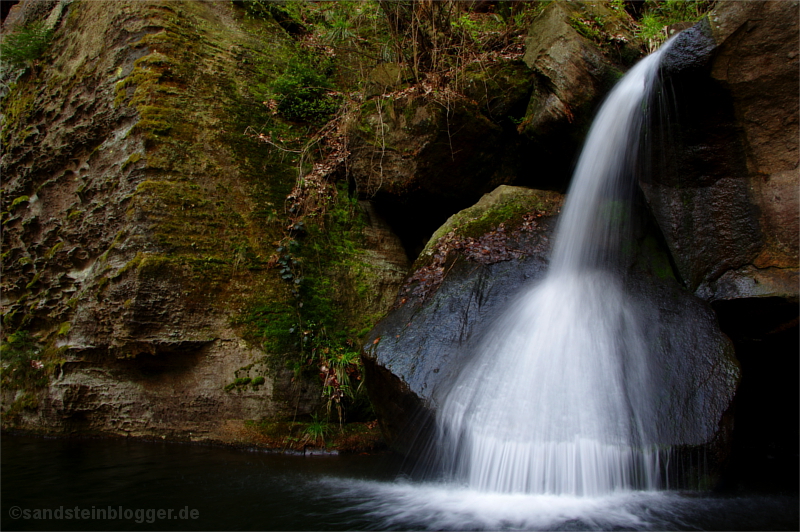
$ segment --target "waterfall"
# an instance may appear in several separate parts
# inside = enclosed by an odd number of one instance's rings
[[[649,431],[656,417],[646,349],[637,315],[622,285],[619,263],[627,239],[632,211],[630,206],[647,100],[655,82],[663,47],[644,59],[620,80],[601,108],[591,128],[575,172],[559,224],[549,273],[539,284],[527,290],[494,325],[471,360],[443,396],[437,418],[438,447],[445,469],[452,479],[475,489],[511,493],[567,494],[593,496],[628,489],[653,489],[659,486],[659,460],[663,452]]]

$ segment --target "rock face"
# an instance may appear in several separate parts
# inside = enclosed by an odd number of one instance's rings
[[[690,453],[699,453],[716,466],[729,461],[737,472],[759,478],[754,468],[773,470],[774,457],[789,471],[795,468],[797,384],[782,377],[797,374],[798,235],[798,2],[721,2],[710,18],[683,32],[664,59],[662,100],[651,102],[651,109],[675,109],[675,114],[654,115],[649,138],[652,155],[638,180],[654,224],[639,235],[636,257],[625,277],[628,295],[639,304],[660,385],[660,416],[654,427],[663,442]],[[436,404],[436,386],[454,377],[487,326],[525,282],[535,282],[547,267],[544,256],[510,256],[486,266],[471,265],[459,247],[458,259],[436,263],[445,273],[426,286],[432,276],[424,261],[416,263],[407,288],[394,311],[376,327],[363,355],[374,384],[370,392],[388,438],[400,449],[412,445],[415,434],[406,427],[419,424]],[[535,87],[523,126],[536,123],[532,135],[569,116],[559,94],[598,90],[596,75],[609,65],[585,50],[560,70],[546,65],[562,65],[554,56],[558,48],[547,45],[576,31],[560,2],[536,22],[554,31],[531,35],[525,60],[534,72]],[[450,228],[442,228],[427,247],[421,259],[446,240]],[[791,420],[774,413],[773,404],[781,404]]]
[[[415,266],[414,273],[401,293],[397,308],[375,328],[365,349],[371,397],[388,437],[399,448],[409,445],[415,434],[408,425],[419,425],[419,412],[437,408],[437,386],[452,381],[495,319],[524,288],[541,279],[546,270],[550,239],[561,198],[554,194],[502,186],[473,207],[454,216],[434,236]],[[681,448],[705,447],[716,453],[728,443],[729,420],[726,416],[740,376],[730,341],[720,332],[714,313],[707,304],[683,290],[672,275],[668,258],[653,236],[642,232],[626,278],[626,290],[641,321],[649,354],[654,390],[662,391],[656,400],[658,416],[650,429],[656,442]],[[534,214],[533,224],[517,234],[514,211],[508,206]],[[498,227],[519,236],[497,242]],[[464,234],[472,234],[469,246],[452,246]],[[439,279],[434,275],[441,269],[447,273]],[[427,263],[438,254],[440,262]],[[482,223],[492,218],[495,225]]]
[[[631,21],[627,14],[593,2],[553,3],[547,6],[529,27],[525,54],[515,49],[487,61],[478,61],[445,75],[452,78],[446,87],[435,77],[408,87],[409,78],[394,63],[378,67],[370,74],[370,86],[357,123],[351,124],[352,154],[349,168],[361,192],[373,195],[377,208],[403,240],[410,256],[415,256],[448,216],[475,203],[481,196],[504,184],[544,189],[565,190],[574,156],[585,135],[594,111],[609,88],[642,53],[625,26]]]
[[[499,312],[525,281],[538,279],[545,271],[555,219],[564,199],[557,193],[502,186],[485,196],[474,206],[451,217],[430,241],[413,268],[413,272],[399,294],[395,309],[371,333],[364,354],[364,360],[370,397],[385,434],[395,443],[422,408],[429,407],[426,403],[438,383],[451,378],[457,369],[459,356],[466,352],[486,325]]]
[[[536,167],[544,169],[549,178],[526,181],[517,183],[536,188],[551,187],[566,191],[575,157],[579,151],[595,113],[605,95],[629,67],[644,54],[630,30],[630,19],[624,10],[616,10],[601,2],[551,2],[531,24],[525,44],[524,62],[534,73],[534,87],[523,119],[518,128],[519,134],[533,142],[526,155],[537,161]]]
[[[735,426],[730,481],[732,486],[796,486],[796,476],[784,472],[796,471],[798,436],[797,416],[798,290],[798,217],[800,212],[798,157],[799,128],[798,119],[798,47],[800,40],[797,2],[722,2],[713,10],[708,22],[689,31],[676,46],[684,60],[668,66],[668,86],[674,90],[675,117],[669,128],[679,134],[665,136],[666,144],[658,145],[652,180],[641,183],[685,286],[712,303],[724,332],[733,340],[744,377],[735,399]]]
[[[345,231],[322,223],[316,236],[285,222],[302,163],[242,133],[275,119],[263,90],[287,64],[301,30],[290,21],[246,16],[242,2],[118,2],[22,1],[7,17],[3,32],[41,20],[55,31],[49,51],[2,86],[2,308],[4,332],[32,331],[43,345],[20,374],[49,373],[48,385],[11,385],[4,351],[2,403],[4,425],[51,431],[226,440],[243,420],[312,412],[320,403],[319,382],[301,378],[275,361],[288,351],[270,336],[298,329],[283,319],[298,312],[296,263],[283,281],[276,273],[277,249],[333,238]],[[431,405],[437,385],[455,374],[461,360],[520,287],[543,276],[561,198],[557,193],[511,187],[564,190],[576,153],[599,101],[641,52],[629,32],[624,11],[602,3],[550,2],[531,25],[524,54],[519,49],[413,82],[398,63],[373,67],[358,115],[347,124],[348,143],[338,163],[362,201],[348,207],[346,257],[325,257],[320,286],[337,293],[322,319],[334,315],[352,329],[364,330],[395,301],[394,312],[371,333],[364,356],[369,390],[386,435],[395,441],[418,409]],[[720,2],[709,20],[683,33],[664,67],[665,92],[676,115],[655,117],[652,129],[654,156],[639,182],[656,225],[640,233],[627,281],[631,296],[641,302],[653,353],[662,354],[665,386],[682,392],[661,398],[664,414],[659,431],[676,435],[668,443],[719,452],[728,442],[730,403],[738,372],[707,303],[735,344],[745,374],[736,400],[737,425],[762,435],[782,420],[762,415],[772,404],[796,404],[796,382],[777,387],[767,374],[796,375],[798,276],[798,2]],[[317,188],[302,191],[312,204],[336,197],[337,189],[312,172]],[[778,443],[795,454],[797,433],[789,431]],[[673,381],[669,368],[681,368],[686,380]],[[408,257],[420,256],[409,274]]]
[[[281,67],[263,68],[268,61],[285,61],[292,39],[271,20],[253,20],[235,3],[170,2],[100,2],[22,2],[3,31],[45,18],[53,23],[54,36],[46,56],[21,73],[2,103],[3,242],[2,308],[5,332],[31,330],[42,341],[44,368],[53,377],[46,388],[3,385],[4,424],[37,430],[102,432],[123,435],[225,440],[230,424],[313,411],[320,403],[319,382],[297,378],[278,361],[282,353],[268,350],[248,329],[252,308],[292,299],[290,286],[271,269],[270,257],[285,231],[279,213],[297,178],[292,162],[284,163],[243,131],[266,120],[270,113],[255,90]],[[333,266],[330,275],[342,288],[342,313],[355,313],[351,306],[375,315],[389,306],[407,266],[402,246],[378,218],[357,210],[353,214],[365,228],[346,272]],[[355,286],[357,273],[359,285],[370,286],[365,300]]]
[[[675,89],[671,100],[677,108],[677,116],[661,126],[680,133],[658,139],[652,173],[641,184],[663,233],[685,284],[708,301],[774,296],[796,298],[798,294],[798,134],[798,26],[796,2],[721,3],[709,20],[683,33],[665,61],[666,85]]]
[[[387,92],[363,103],[358,123],[351,126],[352,156],[349,169],[361,193],[373,197],[380,211],[403,239],[411,255],[416,255],[432,232],[443,223],[447,216],[473,203],[482,195],[501,184],[516,180],[520,141],[508,116],[523,111],[531,90],[531,73],[521,61],[507,60],[488,65],[486,71],[466,68],[463,95],[451,91],[436,95],[413,90]]]
[[[525,119],[519,127],[522,132],[536,138],[545,137],[564,129],[566,125],[576,123],[588,126],[599,100],[613,85],[622,74],[623,68],[639,57],[642,52],[632,43],[633,39],[626,26],[627,16],[624,12],[618,12],[601,3],[573,3],[554,2],[548,6],[532,25],[528,33],[524,61],[537,75],[537,89],[529,104]],[[594,36],[592,40],[583,35]],[[600,45],[607,45],[605,51]]]

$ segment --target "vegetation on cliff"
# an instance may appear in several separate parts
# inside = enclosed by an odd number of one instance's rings
[[[334,420],[367,420],[371,413],[363,393],[359,345],[393,301],[385,270],[374,265],[364,234],[370,222],[360,202],[388,191],[403,197],[417,192],[434,170],[455,180],[438,182],[441,189],[473,188],[461,203],[508,179],[518,167],[486,154],[522,132],[531,112],[524,108],[538,78],[521,60],[527,29],[550,2],[432,2],[419,0],[350,2],[238,0],[228,3],[154,1],[114,3],[115,9],[91,1],[69,3],[55,18],[34,10],[19,24],[4,30],[2,45],[4,96],[1,103],[3,152],[2,245],[4,423],[24,412],[35,426],[38,399],[59,372],[197,352],[223,357],[222,343],[244,341],[232,366],[211,370],[219,379],[204,385],[230,398],[285,397],[264,411],[276,417],[316,413]],[[608,16],[575,14],[570,23],[579,34],[607,52],[622,50],[621,25],[633,25],[633,33],[654,40],[653,28],[700,15],[712,2],[668,2],[646,2],[637,23],[623,1],[608,2]],[[388,151],[400,153],[399,162],[429,161],[430,171],[403,182],[389,178]],[[398,232],[417,214],[404,211],[393,228]],[[358,164],[368,159],[379,171],[359,174]],[[457,145],[471,130],[473,142]],[[413,256],[421,245],[405,243]],[[304,397],[302,383],[314,385]],[[105,431],[110,421],[97,421]]]

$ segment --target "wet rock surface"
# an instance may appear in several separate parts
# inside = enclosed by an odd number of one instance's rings
[[[743,379],[735,397],[730,467],[725,483],[727,488],[783,486],[796,491],[796,476],[785,473],[796,470],[798,433],[794,414],[798,400],[797,379],[783,376],[797,374],[798,330],[798,216],[800,212],[798,157],[798,45],[798,2],[721,2],[704,22],[681,35],[665,71],[668,98],[678,113],[671,121],[660,121],[670,131],[655,142],[651,178],[639,181],[684,285],[703,299],[711,301],[723,331],[733,340]]]
[[[431,408],[430,400],[438,383],[452,380],[457,372],[461,358],[467,355],[489,323],[497,316],[525,282],[539,279],[545,273],[555,222],[562,200],[560,194],[503,186],[484,197],[479,204],[453,216],[429,243],[400,292],[393,311],[371,332],[363,354],[370,396],[383,430],[392,442],[402,437],[423,409]],[[470,248],[451,246],[456,236],[472,237],[471,247],[479,252],[480,262],[474,254],[470,260]],[[503,222],[501,241],[490,247],[480,237],[487,235],[498,237],[497,227]],[[517,210],[518,217],[498,218],[494,208],[506,214]],[[530,222],[521,217],[531,212],[537,212],[541,215]],[[501,253],[515,251],[513,258]]]
[[[677,108],[675,117],[657,117],[651,174],[640,182],[686,285],[707,301],[754,297],[797,297],[798,231],[798,100],[798,27],[796,2],[722,3],[708,19],[679,35],[665,59],[665,104]]]
[[[419,425],[419,413],[436,409],[437,389],[444,384],[452,384],[484,335],[515,298],[542,279],[546,272],[556,211],[552,209],[537,221],[536,228],[519,243],[507,247],[529,252],[487,264],[468,259],[462,250],[453,252],[450,261],[444,263],[447,273],[435,291],[414,291],[411,286],[423,284],[426,277],[418,275],[426,261],[424,252],[409,280],[411,284],[400,296],[397,306],[373,331],[364,349],[364,361],[370,376],[381,384],[370,386],[371,398],[388,439],[401,449],[410,443],[409,427]],[[626,290],[640,322],[649,355],[654,390],[661,390],[655,405],[657,416],[651,430],[655,441],[682,448],[704,447],[721,453],[728,441],[730,419],[726,417],[739,379],[739,371],[731,343],[719,330],[714,312],[706,303],[685,291],[672,275],[665,252],[651,235],[642,232],[632,268],[626,276]],[[484,215],[493,208],[502,211],[502,196],[519,189],[502,187],[473,208],[453,217],[452,223],[438,232],[428,247],[434,250],[457,226],[468,227],[479,212]]]

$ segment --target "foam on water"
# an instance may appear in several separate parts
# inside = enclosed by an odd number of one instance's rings
[[[577,523],[584,529],[603,529],[610,525],[617,528],[644,529],[649,525],[628,506],[642,495],[633,493],[617,494],[595,498],[567,496],[494,493],[451,485],[407,483],[400,482],[392,484],[351,481],[337,487],[348,500],[359,501],[355,507],[366,516],[376,528],[385,529],[416,527],[434,530],[529,529],[550,530]]]
[[[315,493],[329,493],[332,503],[338,510],[335,522],[350,529],[397,530],[638,530],[796,530],[798,513],[796,496],[774,496],[721,497],[693,492],[659,491],[620,491],[597,497],[562,495],[488,492],[450,483],[383,482],[326,477],[313,483]]]

